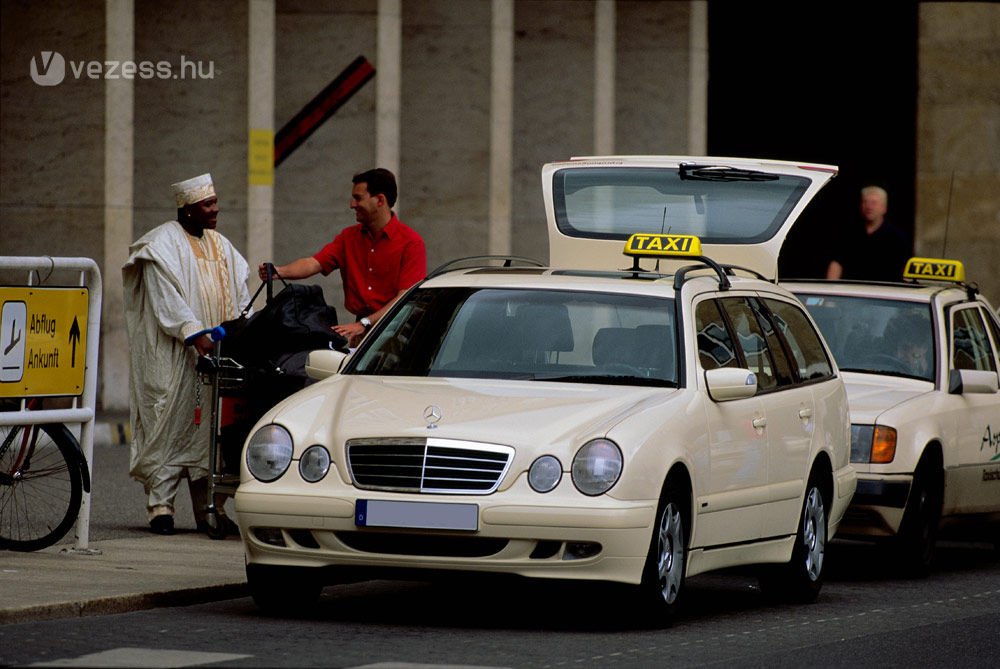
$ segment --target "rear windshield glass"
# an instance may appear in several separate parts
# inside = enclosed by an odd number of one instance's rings
[[[740,171],[732,173],[691,172],[683,179],[679,169],[639,167],[593,167],[557,170],[554,175],[553,195],[557,228],[566,236],[599,239],[626,239],[631,233],[665,233],[698,235],[704,243],[761,243],[774,236],[811,184],[808,178],[765,173]]]

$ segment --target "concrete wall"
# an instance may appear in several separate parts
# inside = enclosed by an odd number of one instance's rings
[[[221,204],[220,230],[247,251],[248,1],[232,0],[211,3],[91,1],[38,3],[4,1],[0,10],[0,255],[88,256],[102,264],[106,291],[120,287],[120,259],[131,240],[174,214],[170,183],[207,171],[214,175]],[[595,30],[611,8],[616,65],[611,93],[615,153],[700,153],[704,137],[704,45],[697,37],[704,4],[634,0],[513,0],[513,52],[510,246],[512,253],[546,259],[548,251],[543,219],[539,168],[544,161],[594,153],[602,114],[595,111],[607,93],[595,80]],[[399,93],[399,214],[427,239],[429,267],[459,256],[486,253],[491,211],[491,78],[494,3],[487,0],[401,0],[401,87]],[[920,9],[920,85],[917,250],[932,255],[940,248],[948,219],[948,254],[966,258],[970,273],[994,302],[1000,302],[1000,285],[990,270],[1000,248],[1000,5],[985,3],[922,3]],[[274,258],[247,258],[283,262],[313,252],[354,220],[348,207],[351,174],[376,164],[379,105],[374,80],[364,87],[276,170],[273,196]],[[356,57],[363,54],[378,68],[379,0],[280,0],[275,3],[275,130],[279,129]],[[124,6],[134,13],[134,61],[168,62],[179,75],[181,59],[202,69],[179,78],[134,79],[131,233],[115,229],[105,241],[105,85],[101,79],[68,76],[59,86],[40,87],[30,77],[30,61],[44,50],[60,52],[69,62],[105,60],[107,14]],[[118,331],[104,333],[102,359],[104,408],[122,408],[127,354]],[[344,319],[339,276],[316,279]],[[121,313],[105,313],[107,327],[121,329]],[[108,310],[120,309],[119,302],[105,298]]]
[[[917,171],[916,252],[931,256],[945,255],[963,260],[969,279],[977,282],[994,307],[1000,306],[1000,274],[996,270],[1000,252],[1000,3],[920,3]]]

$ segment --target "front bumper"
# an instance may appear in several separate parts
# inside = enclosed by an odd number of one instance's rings
[[[539,497],[500,500],[487,497],[435,498],[432,500],[479,505],[478,530],[463,531],[357,526],[354,497],[322,497],[243,490],[236,494],[236,509],[248,564],[324,568],[334,583],[337,570],[394,573],[401,571],[463,571],[545,578],[611,581],[638,584],[650,544],[656,500],[623,502],[603,496],[592,506],[539,504]],[[363,498],[428,502],[428,495],[395,495],[373,492]]]
[[[912,484],[912,475],[873,475],[859,474],[855,494],[840,526],[840,535],[846,537],[891,537],[898,533]]]

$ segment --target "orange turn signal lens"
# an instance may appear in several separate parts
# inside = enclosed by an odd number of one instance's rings
[[[882,426],[875,426],[870,462],[874,464],[886,464],[892,462],[895,454],[897,438],[897,431],[893,428]]]

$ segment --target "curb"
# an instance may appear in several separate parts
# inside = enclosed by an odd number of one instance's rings
[[[185,606],[241,598],[249,595],[245,582],[159,592],[119,595],[82,601],[66,602],[0,610],[0,625],[124,613],[163,607]]]

